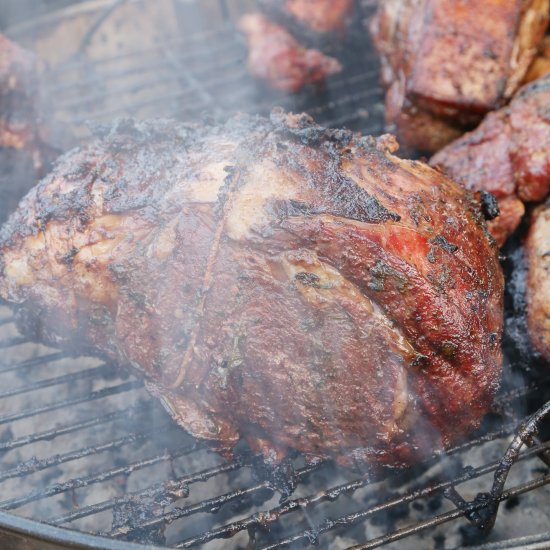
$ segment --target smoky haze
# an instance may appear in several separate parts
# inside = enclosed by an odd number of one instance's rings
[[[19,0],[15,1],[11,0],[0,0],[0,28],[4,29],[10,26],[23,22],[29,17],[36,17],[54,9],[58,9],[73,4],[81,2],[83,0]]]

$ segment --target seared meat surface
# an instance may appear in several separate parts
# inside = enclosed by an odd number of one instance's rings
[[[0,209],[0,222],[16,207],[20,198],[44,175],[49,163],[58,153],[46,143],[47,137],[44,125],[40,123],[37,102],[38,75],[44,68],[43,63],[31,52],[24,49],[0,34]]]
[[[273,88],[289,92],[297,92],[307,84],[318,84],[324,81],[328,75],[340,72],[342,68],[340,64],[336,59],[326,55],[316,49],[303,47],[284,27],[268,20],[263,14],[249,14],[242,17],[239,23],[240,28],[246,36],[249,50],[248,59],[248,65],[251,72],[254,76],[269,83]]]
[[[379,9],[370,24],[371,34],[381,57],[383,82],[389,89],[387,100],[387,118],[412,147],[425,151],[435,151],[456,137],[457,133],[474,126],[484,114],[503,105],[516,91],[536,53],[547,26],[550,4],[548,0],[492,0],[481,2],[474,0],[385,0],[379,2]]]
[[[322,33],[341,32],[345,29],[347,21],[353,9],[353,0],[260,0],[259,2],[263,9],[272,17],[276,20],[284,24],[291,25],[295,22],[315,33]]]
[[[550,362],[550,207],[548,203],[539,207],[535,210],[526,243],[526,255],[528,270],[526,289],[528,327],[533,345]]]
[[[136,123],[123,121],[85,147],[64,155],[50,175],[28,194],[0,233],[0,297],[13,307],[21,330],[32,338],[60,347],[106,357],[137,372],[182,427],[227,453],[241,437],[274,461],[294,447],[310,458],[329,457],[346,464],[356,460],[400,466],[452,443],[476,427],[490,405],[500,378],[503,280],[495,245],[490,242],[474,196],[423,163],[393,157],[394,139],[362,138],[346,130],[324,130],[305,115],[286,115],[276,110],[270,121],[240,116],[219,127],[194,126],[165,121]]]
[[[508,106],[488,115],[476,130],[465,135],[449,145],[432,157],[430,164],[440,166],[446,174],[471,190],[485,190],[491,192],[498,199],[503,215],[489,223],[491,231],[500,245],[518,227],[525,210],[523,203],[543,200],[550,190],[550,74],[523,87]]]

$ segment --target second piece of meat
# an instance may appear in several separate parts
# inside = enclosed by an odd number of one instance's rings
[[[518,226],[525,212],[524,202],[537,202],[545,199],[550,187],[550,74],[523,87],[508,106],[487,116],[479,127],[449,145],[432,157],[430,164],[442,168],[445,173],[470,190],[484,190],[490,192],[498,199],[501,215],[489,224],[491,232],[500,246]]]
[[[254,76],[266,82],[275,89],[293,93],[298,91],[308,84],[320,84],[330,75],[340,72],[342,68],[338,60],[324,54],[315,48],[306,48],[295,39],[289,31],[282,26],[272,22],[261,14],[249,14],[242,17],[239,23],[240,28],[246,36],[249,50],[248,59],[248,65],[251,72]]]
[[[548,23],[549,1],[544,0],[411,0],[380,0],[378,11],[370,24],[371,33],[382,60],[382,81],[389,89],[386,101],[386,117],[389,123],[395,124],[400,138],[412,147],[424,151],[434,152],[477,123],[487,112],[503,105],[516,91],[537,52]]]

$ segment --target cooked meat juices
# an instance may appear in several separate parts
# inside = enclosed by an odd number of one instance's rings
[[[526,289],[528,327],[533,345],[550,362],[550,205],[546,203],[535,210],[526,243],[526,255],[528,270]]]
[[[292,447],[310,458],[334,458],[344,464],[361,461],[400,466],[447,446],[475,428],[490,406],[500,378],[503,278],[497,258],[497,247],[488,239],[478,204],[469,193],[423,163],[398,159],[389,152],[396,146],[392,138],[375,139],[318,127],[307,115],[286,115],[276,110],[270,120],[240,116],[221,126],[192,126],[169,121],[143,122],[122,121],[86,146],[66,154],[47,178],[28,194],[0,233],[0,297],[13,307],[21,330],[32,338],[59,347],[109,358],[145,378],[150,391],[161,399],[174,421],[227,454],[240,438],[276,462]]]
[[[246,36],[249,50],[248,59],[248,65],[251,72],[254,76],[265,81],[275,89],[290,92],[296,92],[308,84],[318,84],[324,81],[329,75],[340,72],[342,68],[340,64],[336,59],[326,55],[316,49],[303,47],[284,27],[268,20],[263,14],[247,14],[240,19],[239,26]]]
[[[525,212],[524,202],[534,202],[544,200],[550,189],[550,73],[521,89],[507,107],[488,115],[476,130],[463,136],[432,157],[430,164],[441,167],[445,173],[471,190],[487,190],[497,197],[501,210],[501,215],[489,224],[491,233],[501,245],[518,226]]]
[[[546,0],[489,0],[481,2],[477,0],[386,0],[379,2],[378,10],[370,25],[371,34],[381,57],[383,82],[389,89],[387,97],[387,121],[396,125],[398,132],[411,146],[424,151],[435,151],[456,137],[458,133],[475,125],[484,114],[501,106],[512,96],[519,86],[536,54],[548,23],[550,2]]]

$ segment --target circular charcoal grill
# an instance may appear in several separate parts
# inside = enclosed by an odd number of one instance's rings
[[[18,333],[8,308],[0,308],[0,542],[3,548],[138,548],[130,540],[154,547],[271,549],[317,544],[324,548],[374,548],[396,542],[395,548],[451,548],[466,544],[484,544],[478,548],[548,548],[550,511],[544,508],[550,496],[550,439],[538,430],[549,411],[550,372],[522,347],[521,298],[515,286],[521,281],[520,254],[512,242],[506,267],[512,277],[507,299],[508,332],[506,346],[509,369],[492,413],[471,440],[407,471],[346,471],[330,463],[307,465],[299,457],[278,471],[268,470],[244,448],[230,464],[176,427],[136,379],[94,359],[71,356],[27,341]],[[95,0],[74,5],[11,29],[9,35],[37,51],[51,63],[42,89],[57,117],[80,139],[87,139],[86,121],[109,123],[119,116],[152,117],[169,116],[187,120],[205,115],[223,117],[237,111],[266,114],[277,104],[294,111],[308,111],[321,123],[379,135],[383,130],[383,93],[378,84],[378,64],[361,22],[357,21],[344,54],[345,71],[330,80],[323,90],[307,90],[292,98],[264,89],[247,76],[245,44],[234,26],[239,15],[254,9],[254,1],[210,0]],[[372,10],[374,1],[365,0],[360,8],[365,19]],[[493,531],[488,534],[502,501]]]

